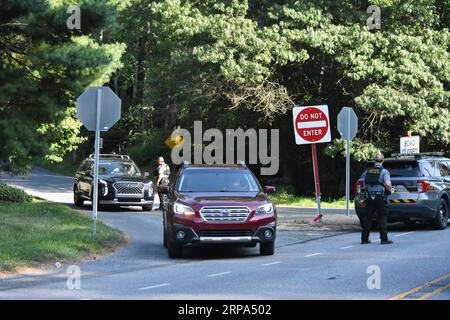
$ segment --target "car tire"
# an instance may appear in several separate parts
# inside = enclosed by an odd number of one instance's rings
[[[116,208],[115,207],[110,205],[104,205],[104,204],[102,205],[98,204],[98,210],[103,211],[114,211],[112,210]]]
[[[84,199],[81,198],[78,191],[78,187],[75,186],[74,189],[74,205],[77,207],[82,207],[84,204]]]
[[[274,241],[270,242],[260,243],[260,255],[273,255],[275,251]]]
[[[163,244],[164,248],[165,248],[169,247],[167,245],[167,234],[165,229],[164,228],[163,235]]]
[[[152,205],[148,206],[142,206],[142,210],[145,211],[152,211],[153,207]]]
[[[449,212],[449,208],[447,203],[445,199],[441,197],[437,211],[436,217],[433,219],[432,223],[432,227],[437,230],[441,230],[446,228],[448,223]]]
[[[169,258],[181,258],[183,255],[183,246],[175,243],[171,241],[167,241],[167,249]]]

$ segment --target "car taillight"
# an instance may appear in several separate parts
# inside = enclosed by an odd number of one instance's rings
[[[362,181],[357,181],[355,185],[355,193],[357,194],[361,193],[362,185]]]
[[[423,193],[427,191],[430,185],[430,181],[420,180],[417,182],[417,190],[419,193]]]

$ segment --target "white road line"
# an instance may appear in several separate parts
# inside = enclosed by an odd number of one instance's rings
[[[260,265],[263,266],[268,266],[282,263],[280,261],[276,261],[274,262],[267,263]]]
[[[224,275],[232,273],[229,271],[225,272],[218,273],[207,275],[207,277],[215,277]]]
[[[151,286],[150,286],[139,288],[139,290],[147,290],[155,288],[163,287],[168,286],[170,286],[170,283],[161,283],[163,284],[159,284]]]
[[[306,255],[303,257],[310,257],[320,255],[323,253],[314,253],[312,254]]]
[[[350,246],[341,247],[340,249],[342,250],[347,249],[355,246],[353,245],[348,245]]]
[[[377,240],[373,240],[370,242],[377,242],[382,240],[380,239],[375,239]]]
[[[403,233],[395,235],[396,237],[400,237],[408,234],[414,233],[414,231],[410,231],[410,232]]]

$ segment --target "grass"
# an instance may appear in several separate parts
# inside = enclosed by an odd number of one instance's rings
[[[304,207],[317,207],[316,198],[310,198],[302,196],[298,196],[285,192],[276,193],[270,196],[271,201],[272,200],[275,205],[282,205]],[[328,201],[321,201],[321,208],[345,208],[346,206],[345,198],[341,199]]]
[[[49,163],[51,162],[44,160],[38,161],[38,166],[53,172],[58,173],[62,175],[69,176],[75,176],[76,173],[81,161],[74,163],[73,161],[65,160],[61,162]]]
[[[0,271],[14,272],[19,268],[38,267],[48,263],[54,263],[58,261],[62,263],[78,260],[93,254],[100,254],[106,250],[110,250],[126,242],[125,237],[120,231],[113,229],[98,221],[97,226],[97,235],[93,237],[91,219],[63,205],[34,199],[33,202],[21,204],[6,202],[0,202]]]

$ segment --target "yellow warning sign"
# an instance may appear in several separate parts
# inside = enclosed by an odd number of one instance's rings
[[[175,136],[175,138],[172,138],[172,133],[164,142],[170,149],[174,148],[177,145],[181,143],[183,143],[183,137],[180,135]]]

